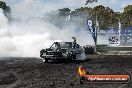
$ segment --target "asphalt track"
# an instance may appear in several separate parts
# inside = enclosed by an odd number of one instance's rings
[[[0,58],[0,88],[132,88],[132,84],[131,80],[128,84],[89,84],[87,83],[83,84],[79,84],[77,79],[77,75],[78,67],[81,65],[83,65],[86,70],[91,74],[130,74],[128,75],[132,76],[132,59],[130,55],[129,57],[123,56],[125,57],[119,56],[112,56],[108,58],[108,56],[98,56],[92,55],[84,62],[78,63],[80,62],[75,62],[65,63],[65,61],[61,61],[54,63],[43,63],[41,59],[37,58]]]

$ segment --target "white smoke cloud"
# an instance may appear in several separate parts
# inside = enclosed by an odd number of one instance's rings
[[[20,18],[24,20],[31,17],[40,17],[41,16],[42,18],[43,14],[46,14],[44,13],[48,12],[54,9],[55,8],[45,3],[43,3],[39,0],[22,0],[24,1],[20,1],[15,4],[11,5],[12,11],[12,16]]]
[[[53,42],[54,41],[58,40],[59,41],[72,41],[71,37],[73,36],[77,37],[77,42],[82,45],[89,45],[89,44],[93,45],[94,43],[90,33],[83,30],[83,28],[78,32],[76,32],[76,26],[77,24],[70,26],[68,25],[64,27],[61,29],[58,28],[52,24],[41,18],[45,17],[44,16],[44,14],[51,10],[52,10],[51,6],[44,5],[44,6],[37,0],[34,1],[30,0],[26,0],[17,4],[12,7],[13,15],[14,17],[18,17],[20,19],[24,19],[21,21],[15,21],[10,24],[8,28],[8,24],[7,20],[3,14],[2,10],[0,10],[0,19],[3,19],[1,20],[0,21],[1,26],[2,24],[0,31],[0,54],[1,57],[15,57],[13,56],[22,57],[39,57],[39,52],[41,49],[49,47]],[[37,19],[33,19],[33,17],[35,18]],[[3,33],[2,31],[3,29]],[[34,3],[35,2],[37,3]]]
[[[5,0],[0,0],[1,1],[5,2]]]
[[[0,7],[0,37],[6,35],[8,31],[8,24],[7,26],[8,22],[8,21],[6,17],[4,16],[3,11]]]
[[[8,24],[7,18],[4,16],[3,11],[0,7],[0,20],[1,18],[0,24],[0,28],[6,28],[7,26],[7,22]]]

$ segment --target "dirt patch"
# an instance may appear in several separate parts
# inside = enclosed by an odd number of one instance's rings
[[[122,86],[124,86],[124,87],[121,88],[131,88],[132,86],[132,82],[129,83],[125,85],[125,86],[123,84],[84,84],[82,85],[77,82],[77,70],[80,65],[83,65],[87,70],[91,74],[130,74],[131,77],[132,75],[132,63],[131,65],[132,60],[130,59],[124,59],[118,60],[120,59],[110,60],[95,60],[97,59],[91,60],[87,60],[86,62],[78,63],[69,63],[69,64],[64,62],[54,63],[42,63],[42,60],[35,58],[29,58],[25,59],[21,58],[12,58],[14,59],[4,60],[0,60],[0,88],[107,88],[105,87],[112,88],[119,88]]]
[[[14,83],[17,79],[16,76],[10,73],[11,74],[4,74],[0,75],[0,85],[5,85]]]

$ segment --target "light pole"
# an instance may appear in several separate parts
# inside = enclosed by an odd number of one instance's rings
[[[120,13],[118,13],[118,18],[119,16],[118,21],[118,26],[119,38],[119,46],[121,42],[121,22],[120,17]]]
[[[98,30],[100,34],[100,32],[98,20],[98,15],[97,17],[98,11],[96,11],[96,44],[94,45],[97,45],[98,34]]]

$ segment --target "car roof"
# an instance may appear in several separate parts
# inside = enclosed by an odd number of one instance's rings
[[[72,42],[58,42],[59,43],[74,43]],[[54,42],[54,43],[58,43],[56,42]]]

